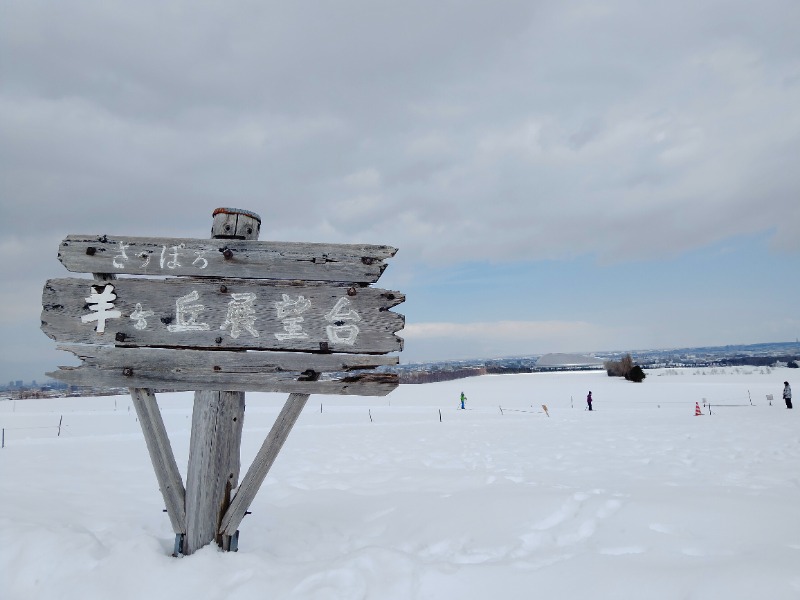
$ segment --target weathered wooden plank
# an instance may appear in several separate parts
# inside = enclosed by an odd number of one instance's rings
[[[253,461],[236,493],[221,520],[219,534],[233,536],[285,442],[290,432],[300,415],[310,395],[293,393],[289,397]]]
[[[57,371],[46,373],[50,377],[72,385],[115,387],[137,387],[178,391],[195,390],[217,390],[295,393],[314,393],[335,395],[383,396],[395,389],[399,383],[397,374],[381,373],[361,373],[317,381],[298,380],[302,372],[250,373],[212,372],[206,373],[135,370],[128,372],[121,369],[104,369],[85,365],[77,367],[62,367]]]
[[[177,534],[182,534],[186,532],[185,504],[185,489],[181,477],[155,396],[150,389],[131,388],[130,393],[143,433],[145,441],[173,530]]]
[[[375,283],[388,265],[383,261],[395,255],[398,249],[383,245],[282,242],[230,239],[210,239],[139,237],[99,235],[69,235],[62,242],[59,249],[59,259],[69,271],[85,273],[96,272],[157,276],[181,276],[255,278],[286,280],[330,281],[354,283]]]
[[[177,278],[158,280],[127,278],[100,284],[84,279],[67,278],[48,280],[43,291],[42,330],[58,342],[139,346],[306,351],[329,351],[351,353],[385,353],[402,350],[402,340],[394,333],[404,327],[404,317],[388,309],[405,301],[402,293],[375,288],[315,283],[290,283],[247,279],[227,280]]]
[[[242,433],[245,397],[243,393],[224,391],[200,391],[195,394],[192,422],[190,453],[187,471],[186,500],[186,536],[184,542],[184,554],[189,554],[216,539],[218,544],[222,541],[217,534],[222,514],[229,504],[232,489],[238,485],[240,465],[239,451]]]
[[[252,351],[242,352],[207,350],[148,348],[133,348],[91,345],[58,345],[57,349],[70,352],[82,359],[87,366],[110,370],[117,369],[121,370],[162,372],[166,377],[173,374],[194,372],[202,376],[218,373],[233,373],[248,374],[313,371],[322,373],[329,372],[344,372],[399,364],[399,357],[383,355],[323,354],[288,352],[272,352]]]

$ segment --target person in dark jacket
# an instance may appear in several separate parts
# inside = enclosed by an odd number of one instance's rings
[[[592,405],[592,401],[593,401],[592,397],[592,393],[590,390],[587,396],[587,398],[588,410],[591,411],[593,410]]]
[[[791,393],[791,389],[788,381],[784,382],[783,398],[786,404],[786,408],[790,409],[792,408]]]

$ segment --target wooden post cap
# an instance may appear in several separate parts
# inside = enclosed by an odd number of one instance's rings
[[[213,221],[211,234],[212,238],[221,239],[237,239],[250,240],[257,239],[259,235],[261,220],[260,216],[253,212],[248,210],[233,208],[226,208],[218,208],[213,211]]]

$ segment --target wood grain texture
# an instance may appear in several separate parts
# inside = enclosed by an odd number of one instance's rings
[[[173,530],[177,534],[186,533],[185,502],[185,489],[183,483],[154,393],[150,389],[131,388],[130,393],[142,430],[151,461]]]
[[[383,261],[396,255],[397,249],[383,245],[349,244],[332,244],[225,239],[164,238],[97,235],[68,235],[59,246],[59,259],[69,271],[81,273],[102,272],[133,275],[218,277],[347,282],[352,283],[375,283],[388,265]]]
[[[293,284],[255,280],[174,279],[154,280],[128,278],[109,281],[115,296],[113,307],[121,315],[106,320],[104,333],[97,332],[96,322],[82,322],[82,317],[92,313],[88,299],[93,289],[99,293],[104,285],[87,279],[67,278],[49,280],[44,287],[42,299],[42,330],[57,342],[130,346],[309,351],[327,350],[350,353],[385,353],[402,350],[402,340],[395,333],[404,327],[404,316],[388,310],[406,300],[400,292],[368,287],[360,288],[318,283]],[[230,315],[247,302],[253,317],[235,330]],[[351,324],[359,328],[352,344],[342,342]],[[330,327],[346,333],[332,336]]]
[[[244,239],[251,240],[257,239],[260,231],[261,219],[257,214],[246,210],[235,208],[217,208],[213,213],[212,232],[211,230],[212,238]]]
[[[291,394],[258,452],[244,478],[241,485],[222,518],[220,526],[220,533],[229,536],[234,534],[284,444],[289,434],[300,415],[309,398],[309,394]]]
[[[48,376],[72,385],[85,386],[124,387],[128,386],[177,391],[224,389],[234,391],[249,391],[295,393],[317,393],[331,395],[386,396],[399,385],[398,375],[388,373],[362,373],[315,381],[304,380],[301,372],[260,373],[206,373],[196,374],[191,372],[169,373],[139,369],[128,372],[121,369],[104,369],[84,365],[79,367],[62,367],[59,371],[49,372]]]
[[[245,395],[241,392],[217,391],[197,391],[195,395],[192,419],[191,439],[186,488],[186,536],[184,542],[184,554],[190,554],[215,540],[218,544],[222,541],[217,534],[221,518],[229,503],[232,489],[238,485],[240,465],[240,449],[245,406]]]
[[[57,349],[70,352],[83,360],[86,365],[98,368],[158,371],[166,373],[193,371],[200,373],[217,373],[222,372],[246,374],[315,371],[320,373],[358,370],[399,364],[399,357],[382,355],[318,354],[291,352],[270,352],[252,351],[244,352],[149,348],[125,348],[121,347],[73,344],[57,346]]]

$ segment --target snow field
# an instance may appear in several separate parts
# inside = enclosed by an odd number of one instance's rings
[[[779,391],[796,369],[650,370],[643,384],[632,384],[599,372],[488,376],[434,384],[402,386],[386,398],[312,397],[241,526],[240,552],[226,554],[209,547],[181,560],[170,557],[173,537],[134,412],[127,396],[0,402],[0,425],[6,429],[6,447],[0,451],[0,599],[242,598],[509,599],[538,597],[787,599],[800,597],[800,416],[784,408]],[[285,395],[248,393],[241,461],[246,470],[283,403]],[[179,467],[186,473],[192,394],[159,394],[159,401]],[[712,413],[694,417],[695,402],[710,401]],[[584,411],[585,395],[592,389],[596,411]],[[458,395],[466,392],[468,410],[458,410]],[[63,414],[61,437],[54,429]]]

